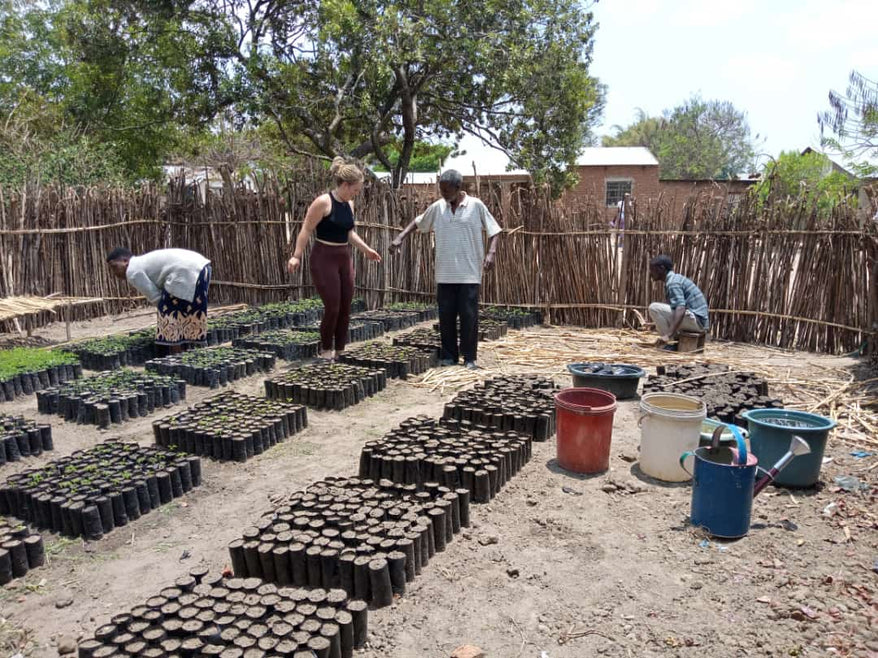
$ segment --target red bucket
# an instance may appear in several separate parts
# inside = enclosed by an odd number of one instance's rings
[[[567,388],[555,394],[557,425],[557,460],[559,465],[566,470],[584,474],[602,472],[608,470],[614,413],[616,409],[616,397],[609,392],[592,388]]]

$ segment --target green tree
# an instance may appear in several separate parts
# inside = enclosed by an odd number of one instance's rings
[[[455,147],[447,144],[437,144],[419,141],[414,146],[408,171],[415,172],[435,173],[439,171],[445,160],[456,152]],[[389,144],[385,149],[388,159],[393,167],[397,166],[400,156],[401,144]],[[373,168],[379,171],[390,171],[379,161],[372,164]]]
[[[46,145],[46,153],[70,145],[85,159],[112,156],[129,180],[157,175],[163,157],[173,145],[184,127],[204,125],[213,115],[222,96],[219,86],[225,76],[209,56],[229,33],[212,15],[201,12],[180,13],[164,10],[167,3],[153,3],[149,22],[128,3],[114,0],[48,0],[26,3],[5,0],[0,5],[0,106],[7,116],[16,112],[32,141]],[[30,170],[47,178],[54,169],[31,162]]]
[[[872,175],[878,170],[878,166],[868,161],[878,158],[878,82],[869,79],[857,71],[851,71],[847,91],[843,94],[833,91],[828,92],[830,108],[817,116],[823,138],[823,145],[843,154],[860,176]]]
[[[645,146],[659,159],[661,178],[698,179],[729,179],[753,167],[755,147],[745,113],[736,109],[731,102],[717,100],[705,101],[695,96],[676,108],[664,111],[660,117],[652,117],[639,108],[634,123],[626,127],[614,126],[615,134],[602,138],[603,146]]]
[[[273,120],[290,151],[329,157],[344,153],[359,157],[374,156],[400,183],[411,166],[417,142],[456,139],[467,133],[478,135],[509,154],[514,163],[555,181],[577,155],[602,105],[603,89],[588,72],[595,24],[578,0],[474,0],[463,5],[451,0],[321,0],[245,2],[241,0],[176,1],[177,7],[196,8],[222,15],[235,30],[235,49],[217,56],[228,56],[236,98],[235,108],[242,120]]]
[[[824,154],[813,151],[802,153],[786,151],[780,154],[776,160],[770,160],[763,170],[762,180],[754,189],[761,203],[765,203],[771,200],[794,199],[803,199],[810,203],[816,204],[820,212],[828,213],[839,203],[849,197],[849,202],[856,203],[856,195],[852,195],[855,181],[852,177],[836,169],[830,159]]]

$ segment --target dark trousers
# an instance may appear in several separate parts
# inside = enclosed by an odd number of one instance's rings
[[[334,349],[338,351],[344,350],[347,340],[351,310],[351,304],[354,292],[354,272],[350,249],[347,245],[339,246],[330,246],[316,241],[311,253],[310,268],[313,282],[324,305],[324,312],[320,329],[322,350],[327,351]]]
[[[438,290],[439,321],[442,349],[440,358],[457,362],[461,353],[465,362],[475,361],[477,356],[478,330],[478,314],[479,284],[440,284]],[[458,317],[460,326],[460,347],[458,351]]]

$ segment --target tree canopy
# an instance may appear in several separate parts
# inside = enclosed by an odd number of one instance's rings
[[[788,198],[805,199],[816,205],[821,212],[828,212],[852,192],[855,181],[848,175],[836,169],[827,155],[814,151],[802,153],[794,151],[784,151],[775,159],[770,160],[764,168],[762,179],[756,187],[755,192],[763,203],[771,199],[783,199]]]
[[[843,154],[853,165],[859,175],[874,174],[878,167],[875,163],[868,160],[878,160],[878,82],[869,79],[857,71],[852,71],[849,78],[849,84],[844,94],[833,91],[829,92],[829,109],[818,115],[824,145]]]
[[[506,152],[517,166],[530,169],[536,177],[559,182],[589,136],[603,105],[603,88],[589,72],[596,23],[580,0],[437,0],[427,3],[409,0],[47,0],[29,3],[0,0],[0,108],[27,116],[26,124],[50,141],[65,130],[90,144],[111,145],[123,169],[134,177],[147,175],[192,132],[206,132],[219,114],[230,119],[232,129],[258,128],[269,124],[288,154],[305,154],[328,158],[344,153],[381,162],[398,183],[417,160],[418,143],[456,141],[466,133],[478,135]]]
[[[670,179],[729,179],[749,170],[754,164],[755,147],[746,115],[730,102],[714,100],[707,101],[695,96],[681,105],[663,112],[661,116],[650,116],[642,110],[638,110],[635,121],[627,127],[614,126],[615,134],[602,138],[603,146],[643,146],[649,148],[659,161],[661,178]]]
[[[446,159],[457,152],[455,146],[444,144],[439,144],[417,141],[414,145],[408,170],[412,172],[420,172],[433,173],[438,172]],[[388,144],[385,150],[390,164],[395,167],[399,161],[401,150],[401,144]],[[373,169],[380,171],[389,171],[382,162],[376,160],[370,163]]]

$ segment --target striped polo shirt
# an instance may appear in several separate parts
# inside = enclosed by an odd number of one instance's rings
[[[436,282],[442,284],[481,284],[482,268],[485,255],[483,232],[490,238],[503,231],[482,201],[465,194],[453,214],[450,206],[443,198],[436,201],[421,215],[416,218],[416,224],[419,231],[425,234],[433,230],[435,243],[435,274]]]
[[[708,305],[702,291],[689,278],[674,272],[668,272],[665,281],[666,294],[669,304],[672,309],[682,306],[693,313],[702,329],[709,329],[709,318]]]

